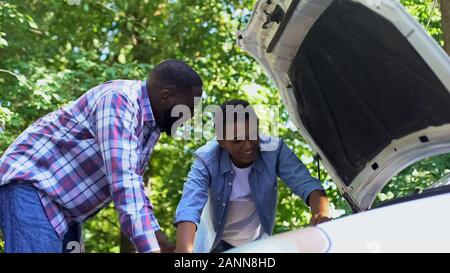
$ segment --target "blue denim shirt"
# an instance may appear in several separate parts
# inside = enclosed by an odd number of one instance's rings
[[[228,210],[228,201],[230,196],[234,175],[229,154],[225,149],[221,148],[217,140],[213,139],[194,153],[195,159],[184,185],[183,194],[176,211],[175,224],[185,221],[192,222],[197,225],[197,233],[193,252],[210,252],[221,240]],[[309,171],[283,141],[277,138],[260,136],[260,143],[261,147],[269,143],[276,144],[270,149],[261,149],[253,164],[249,177],[249,182],[253,200],[265,235],[271,235],[274,227],[278,193],[278,177],[297,195],[306,201],[311,192],[323,189],[319,180],[310,176]]]

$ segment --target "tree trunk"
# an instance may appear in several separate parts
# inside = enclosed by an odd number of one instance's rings
[[[442,25],[444,44],[444,49],[450,56],[450,0],[440,0],[440,4],[442,17]]]

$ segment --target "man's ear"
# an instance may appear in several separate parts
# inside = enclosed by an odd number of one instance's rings
[[[169,99],[169,91],[166,89],[161,89],[159,92],[160,101],[163,103],[167,103]]]

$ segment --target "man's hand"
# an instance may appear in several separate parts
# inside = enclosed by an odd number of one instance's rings
[[[327,216],[315,214],[313,214],[310,220],[310,225],[313,226],[314,226],[321,223],[326,222],[332,220]]]
[[[159,230],[155,232],[155,233],[158,243],[160,247],[160,252],[163,253],[173,253],[175,250],[175,245],[174,245],[171,243],[170,242],[165,235],[161,230]]]
[[[311,220],[310,221],[310,225],[316,225],[330,220],[329,215],[329,204],[328,199],[323,191],[316,190],[311,193],[308,199],[312,214]]]
[[[175,253],[193,253],[193,250],[190,248],[176,248],[174,252]]]

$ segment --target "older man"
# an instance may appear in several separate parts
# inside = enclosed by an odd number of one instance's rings
[[[60,252],[64,250],[64,242],[71,238],[79,237],[79,225],[103,208],[112,200],[119,214],[122,231],[131,241],[139,252],[160,252],[157,236],[162,236],[150,202],[144,191],[143,174],[154,146],[158,140],[161,132],[171,133],[173,124],[179,119],[170,114],[174,106],[182,104],[194,109],[194,97],[200,97],[202,93],[202,82],[198,74],[182,61],[168,60],[156,66],[146,81],[118,80],[107,82],[93,88],[71,104],[47,115],[34,123],[17,138],[0,159],[0,227],[4,236],[6,252]]]

